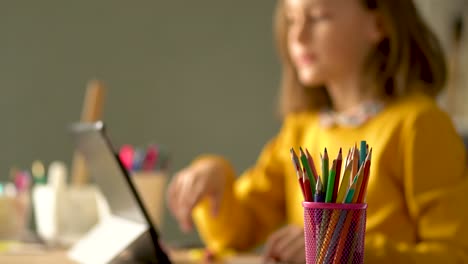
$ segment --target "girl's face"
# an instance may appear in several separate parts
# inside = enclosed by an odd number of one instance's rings
[[[371,49],[382,39],[382,33],[379,28],[376,14],[366,9],[359,0],[284,0],[287,25],[287,42],[289,55],[298,75],[300,81],[304,86],[317,85],[325,85],[330,82],[343,80],[357,74],[361,74],[364,62]]]

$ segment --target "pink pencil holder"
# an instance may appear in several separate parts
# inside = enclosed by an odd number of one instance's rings
[[[359,264],[363,263],[364,255],[364,245],[366,222],[366,214],[367,204],[352,204],[330,203],[303,202],[304,214],[304,226],[305,246],[306,264],[339,263],[345,263]]]

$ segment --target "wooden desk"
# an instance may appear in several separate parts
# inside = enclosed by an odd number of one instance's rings
[[[0,253],[0,263],[17,264],[41,264],[45,263],[50,264],[77,264],[66,257],[66,252],[62,251],[50,251],[42,253],[37,253],[25,255],[16,255],[4,254]]]
[[[76,264],[76,263],[68,259],[64,250],[33,250],[29,252],[24,251],[24,252],[12,254],[13,253],[0,253],[0,263],[11,264]],[[222,261],[214,262],[221,264],[258,264],[262,263],[261,257],[253,255],[240,255],[236,256],[230,257]],[[196,261],[192,259],[188,251],[180,251],[174,250],[169,252],[171,260],[176,264],[181,263],[187,264],[194,263],[207,263],[202,261]]]

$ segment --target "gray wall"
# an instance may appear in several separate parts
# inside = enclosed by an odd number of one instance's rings
[[[279,76],[279,68],[272,40],[272,15],[275,1],[230,1],[208,0],[186,1],[177,0],[163,1],[128,1],[122,0],[88,1],[68,1],[50,0],[34,1],[1,1],[0,10],[0,116],[1,123],[0,138],[0,179],[6,180],[10,166],[29,168],[33,159],[70,161],[72,150],[71,139],[65,129],[68,123],[79,119],[85,84],[90,78],[99,78],[108,85],[104,117],[108,124],[110,134],[116,146],[124,143],[143,144],[151,141],[165,144],[173,153],[173,171],[181,168],[198,154],[208,152],[220,153],[230,158],[239,172],[252,164],[264,143],[276,133],[279,123],[274,114]],[[175,240],[182,236],[169,218],[162,233],[168,240]],[[193,235],[188,240],[197,240]]]
[[[468,98],[468,6],[468,0],[415,0],[422,13],[438,36],[445,50],[452,67],[457,67],[451,69],[451,77],[450,88],[454,90],[454,98],[446,98],[442,97],[441,104],[449,110],[454,119],[456,126],[464,135],[468,135],[468,104],[466,103]],[[458,52],[454,52],[453,27],[455,19],[462,17],[464,25],[462,36]],[[456,63],[452,60],[456,58]]]

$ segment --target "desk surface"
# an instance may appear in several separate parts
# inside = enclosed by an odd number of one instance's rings
[[[16,253],[0,253],[0,263],[17,264],[42,264],[46,263],[51,264],[77,264],[66,257],[66,251],[62,250],[37,250],[35,249],[28,252],[25,251]],[[228,263],[245,264],[257,264],[262,263],[261,257],[253,255],[242,255],[230,257],[220,262],[215,262],[217,263],[230,264]],[[188,251],[174,251],[174,250],[170,252],[170,257],[173,263],[205,263],[202,261],[197,261],[192,259]]]

